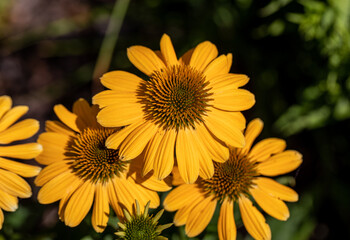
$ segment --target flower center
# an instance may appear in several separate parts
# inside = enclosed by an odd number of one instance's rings
[[[72,160],[74,161],[69,161],[70,169],[79,177],[85,180],[89,179],[93,182],[102,181],[104,183],[115,176],[119,176],[120,172],[124,171],[127,163],[120,160],[119,155],[119,150],[109,149],[105,148],[105,142],[108,137],[115,132],[115,130],[106,128],[97,129],[85,128],[78,136],[71,139],[70,143],[66,149],[65,155],[67,156],[66,160]]]
[[[202,180],[201,183],[203,187],[206,192],[214,194],[217,199],[223,200],[227,197],[234,201],[238,199],[241,194],[248,195],[250,189],[253,184],[253,178],[258,175],[256,168],[256,164],[244,156],[240,156],[235,154],[233,150],[230,150],[230,157],[225,163],[220,163],[214,162],[214,170],[215,168],[214,176],[210,179]]]
[[[139,97],[140,100],[143,105],[143,109],[145,113],[146,119],[151,120],[165,129],[175,129],[186,128],[191,126],[194,128],[196,123],[203,122],[203,118],[212,99],[209,98],[211,94],[207,86],[209,82],[205,80],[205,76],[200,72],[193,68],[187,65],[177,65],[169,68],[157,71],[150,77],[149,81],[145,82],[140,86]]]
[[[125,239],[130,240],[154,240],[158,235],[156,231],[157,226],[154,222],[153,224],[152,218],[148,217],[143,216],[145,215],[141,215],[139,216],[135,216],[130,222],[126,222],[125,227],[126,225],[125,235]]]

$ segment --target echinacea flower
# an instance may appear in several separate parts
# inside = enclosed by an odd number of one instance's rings
[[[145,148],[145,160],[142,172],[143,176],[154,169],[154,175],[162,179],[170,174],[174,166],[175,158],[182,178],[188,183],[194,182],[199,175],[203,178],[210,178],[214,173],[213,161],[222,162],[228,158],[229,152],[225,145],[233,147],[242,147],[246,144],[242,132],[245,127],[245,119],[240,111],[246,110],[252,107],[255,102],[254,95],[248,91],[239,88],[247,83],[249,79],[246,75],[229,73],[232,62],[232,54],[218,56],[218,51],[215,45],[208,41],[203,42],[187,52],[178,60],[169,36],[164,34],[160,42],[160,51],[154,51],[144,46],[133,46],[127,49],[128,57],[132,64],[147,76],[145,80],[133,74],[123,71],[114,71],[104,74],[101,79],[102,84],[109,89],[98,94],[93,97],[93,103],[99,105],[102,109],[97,116],[98,122],[105,127],[116,127],[127,126],[122,130],[110,136],[105,143],[108,148],[119,149],[121,156],[128,160],[137,157]]]
[[[31,186],[21,177],[34,177],[40,172],[41,168],[37,166],[30,165],[22,162],[17,161],[14,159],[20,159],[25,161],[34,158],[42,151],[42,146],[36,143],[10,144],[16,141],[24,140],[33,136],[39,129],[39,121],[32,119],[27,119],[14,123],[28,111],[28,106],[18,106],[12,107],[12,99],[8,96],[4,96],[0,96],[0,228],[1,230],[4,220],[3,210],[13,212],[18,208],[18,198],[27,198],[32,195]]]
[[[84,99],[80,99],[73,104],[73,113],[61,105],[55,105],[54,110],[60,121],[46,121],[46,131],[39,136],[38,141],[43,147],[43,151],[36,159],[40,164],[47,165],[35,179],[35,184],[41,188],[38,194],[38,201],[46,205],[60,200],[58,213],[61,220],[71,227],[78,226],[92,207],[92,225],[96,232],[103,232],[108,222],[110,205],[120,219],[124,217],[122,209],[125,208],[131,211],[136,198],[142,205],[150,201],[150,208],[156,208],[159,204],[159,197],[156,191],[166,191],[170,189],[169,185],[163,181],[158,180],[151,176],[140,177],[139,160],[135,158],[130,164],[130,161],[120,161],[119,149],[106,149],[105,140],[112,134],[119,131],[119,129],[102,127],[96,120],[96,116],[99,111],[97,105],[91,106]]]
[[[121,222],[118,222],[120,229],[119,231],[115,233],[120,239],[129,240],[167,240],[167,238],[160,236],[161,232],[165,229],[170,227],[173,223],[163,225],[159,225],[158,221],[165,210],[163,209],[154,216],[148,214],[149,206],[150,202],[148,202],[144,208],[143,212],[141,212],[140,206],[138,201],[136,199],[136,205],[135,210],[133,214],[128,211],[129,210],[124,209],[125,221]]]
[[[238,204],[243,223],[249,234],[255,239],[271,239],[271,232],[269,226],[265,221],[264,216],[254,207],[250,198],[252,197],[263,210],[274,218],[285,221],[289,218],[289,211],[284,201],[294,202],[298,200],[298,194],[290,188],[281,184],[274,180],[265,176],[275,176],[287,173],[297,168],[302,163],[302,155],[296,151],[292,150],[285,150],[286,144],[284,140],[276,138],[268,138],[259,142],[251,149],[252,143],[262,130],[263,124],[260,119],[256,119],[249,123],[245,132],[246,145],[243,149],[230,148],[230,157],[225,163],[214,163],[215,171],[214,176],[210,179],[198,179],[196,183],[192,184],[186,184],[179,178],[178,173],[174,172],[174,179],[180,186],[170,192],[165,199],[164,204],[165,209],[169,211],[177,211],[174,218],[174,222],[177,227],[186,224],[185,230],[188,237],[193,237],[199,234],[206,228],[212,217],[217,204],[220,204],[220,213],[218,221],[218,232],[220,240],[227,240],[236,239],[236,228],[234,218],[234,206]]]

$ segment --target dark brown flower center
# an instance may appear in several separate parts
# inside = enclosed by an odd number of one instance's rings
[[[224,163],[220,163],[214,162],[214,170],[215,168],[214,176],[210,179],[202,180],[201,184],[206,192],[214,194],[216,198],[222,200],[228,197],[234,201],[238,199],[241,194],[247,195],[249,192],[249,190],[253,184],[253,180],[255,176],[257,176],[256,164],[244,156],[237,155],[233,150],[230,150],[230,158]]]
[[[93,182],[101,181],[103,182],[107,181],[115,176],[118,176],[125,168],[127,163],[120,160],[119,155],[119,150],[109,149],[105,148],[105,142],[108,137],[115,132],[115,130],[106,128],[97,129],[85,128],[80,134],[73,138],[71,140],[66,150],[66,160],[69,160],[70,169],[79,177],[85,180],[90,180]]]
[[[145,81],[140,87],[139,92],[139,97],[140,101],[143,105],[143,109],[145,113],[146,119],[153,121],[165,129],[177,129],[186,128],[191,126],[194,128],[195,124],[202,121],[211,100],[208,86],[208,81],[205,80],[205,76],[200,72],[193,68],[187,65],[176,65],[161,71],[157,71],[150,77],[149,81]]]

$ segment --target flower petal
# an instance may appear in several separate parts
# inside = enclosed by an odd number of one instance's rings
[[[287,173],[292,171],[296,169],[302,162],[302,156],[299,152],[292,150],[288,150],[281,153],[274,155],[268,159],[263,162],[259,163],[257,167],[258,168],[258,172],[264,175],[269,176],[274,176]]]
[[[234,202],[227,199],[223,201],[223,202],[220,209],[220,213],[217,226],[218,230],[219,239],[222,240],[232,239],[236,239],[237,232],[234,217]]]
[[[134,74],[124,71],[110,71],[112,72],[105,73],[101,78],[101,82],[104,86],[117,92],[126,93],[136,93],[136,89],[137,90],[139,85],[143,80],[139,77]],[[97,100],[93,96],[92,102],[93,100],[93,104],[99,104],[101,103],[95,101]]]
[[[255,144],[248,155],[248,158],[255,160],[259,162],[262,162],[266,160],[274,154],[282,152],[286,147],[286,143],[284,140],[276,138],[267,138]]]
[[[37,120],[31,119],[26,119],[24,120],[19,122],[15,124],[3,131],[0,135],[0,144],[7,144],[12,142],[15,141],[26,139],[33,136],[39,129],[39,123]]]
[[[173,168],[174,162],[174,153],[176,134],[175,130],[166,130],[168,131],[159,130],[154,136],[152,140],[150,141],[149,146],[146,150],[145,167],[143,171],[143,175],[147,174],[149,170],[146,166],[151,164],[154,171],[154,176],[161,180],[168,176],[171,172]]]
[[[166,67],[162,60],[150,49],[146,47],[140,46],[133,46],[127,49],[127,55],[131,63],[137,68],[144,73],[149,76],[153,74],[154,71],[160,71],[160,69],[162,69]]]
[[[70,136],[75,136],[76,133],[69,128],[65,125],[58,121],[53,121],[48,120],[45,124],[45,130],[48,132],[53,132],[62,134]]]
[[[98,113],[97,117],[98,123],[105,127],[119,127],[131,124],[132,123],[141,120],[143,116],[143,112],[140,104],[135,102],[121,101],[120,100],[119,104],[110,105],[106,107],[105,107]]]
[[[5,192],[14,196],[17,196],[21,198],[27,198],[31,196],[32,194],[30,185],[23,179],[16,174],[2,169],[0,169],[0,190],[4,191]]]
[[[247,198],[243,196],[241,196],[238,200],[240,210],[243,223],[248,232],[253,238],[258,239],[271,239],[271,231],[269,226],[265,221],[265,219],[263,215],[253,206],[251,201]]]
[[[26,144],[21,144],[9,146],[0,146],[0,156],[7,157],[9,157],[21,159],[31,159],[37,156],[41,153],[43,149],[41,145],[37,143],[24,143]]]
[[[0,120],[0,132],[6,129],[10,126],[26,113],[30,109],[26,106],[16,106],[8,111]]]
[[[255,104],[255,99],[254,95],[250,92],[244,89],[236,89],[232,90],[226,88],[225,91],[219,92],[220,91],[214,92],[213,93],[213,106],[220,109],[227,111],[241,111],[249,109]]]
[[[194,134],[192,129],[179,129],[176,142],[176,157],[180,174],[183,179],[186,183],[192,183],[196,181],[198,177],[199,173],[199,160],[200,154],[195,151],[194,142],[195,139],[193,135]]]
[[[169,67],[173,65],[177,65],[178,63],[178,62],[174,48],[170,38],[167,34],[163,34],[163,35],[160,42],[160,47],[162,55],[163,55],[167,66]]]
[[[3,224],[4,218],[3,212],[0,207],[0,229],[1,229]]]
[[[239,119],[235,113],[226,112],[212,108],[211,108],[207,115],[204,119],[205,124],[212,133],[219,139],[223,141],[227,144],[233,147],[237,147],[242,148],[245,144],[245,139],[243,134],[241,130],[242,123]]]
[[[107,188],[107,193],[110,205],[111,205],[114,211],[118,217],[119,218],[123,216],[123,211],[120,205],[120,203],[118,198],[117,196],[121,193],[117,193],[115,188],[114,185],[116,184],[115,177],[114,179],[108,182],[106,186]],[[119,220],[121,220],[120,218]]]
[[[104,185],[100,183],[96,184],[95,194],[95,198],[91,221],[92,219],[92,225],[96,232],[101,233],[99,232],[103,232],[107,225],[107,224],[109,217],[109,203],[106,184]]]
[[[73,192],[81,185],[82,181],[77,177],[73,174],[67,171],[65,172],[64,172],[52,179],[48,182],[39,190],[37,198],[40,203],[43,204],[47,204],[52,203],[59,200],[64,197],[67,193]]]
[[[191,210],[191,214],[188,216],[185,228],[186,235],[190,237],[193,237],[198,235],[206,228],[210,221],[214,213],[216,207],[217,201],[208,197],[199,203]]]
[[[186,205],[178,210],[175,215],[174,218],[173,223],[174,221],[175,226],[181,226],[185,224],[186,224],[187,221],[189,216],[191,213],[194,207],[198,205],[199,203],[204,201],[205,197],[203,194],[195,194],[197,195],[193,195],[191,201],[188,201]]]
[[[0,168],[5,169],[9,171],[17,174],[24,177],[32,177],[38,175],[41,169],[40,167],[22,163],[11,160],[10,160],[3,158],[0,157]]]
[[[199,71],[203,71],[208,65],[209,63],[217,57],[218,53],[218,51],[215,45],[208,41],[206,41],[197,45],[194,50],[191,57],[189,65]]]
[[[205,75],[207,80],[209,81],[215,76],[223,74],[227,74],[229,71],[231,66],[228,67],[229,61],[228,63],[228,59],[229,55],[230,55],[232,59],[232,55],[233,54],[228,54],[228,56],[224,55],[220,55],[219,57],[215,59],[211,62],[209,64],[205,69],[204,71],[204,75]]]
[[[1,96],[0,97],[0,118],[2,118],[5,113],[9,110],[10,110],[10,109],[12,105],[12,100],[9,96],[5,95]]]
[[[61,104],[57,104],[59,105],[55,105],[53,109],[58,118],[67,126],[73,130],[77,132],[81,132],[80,131],[77,125],[77,115],[71,112]]]
[[[292,189],[279,183],[272,179],[263,177],[256,177],[254,181],[258,186],[259,188],[272,196],[273,196],[280,199],[285,201],[294,202],[298,201],[298,194]]]
[[[266,193],[257,187],[255,188],[251,188],[250,191],[253,197],[261,208],[267,213],[273,217],[279,220],[286,221],[289,217],[290,216],[288,208],[284,202]]]
[[[36,186],[42,186],[52,179],[64,172],[69,171],[69,165],[65,162],[67,161],[58,161],[51,164],[50,164],[40,171],[39,175],[36,177],[34,182]]]
[[[193,47],[192,49],[188,50],[181,58],[180,56],[179,62],[180,64],[189,65],[194,49]]]
[[[88,102],[85,99],[81,98],[74,102],[73,107],[73,113],[78,116],[79,122],[82,122],[84,127],[80,127],[80,129],[82,129],[88,127],[93,127],[97,128],[100,127],[98,123],[97,124],[96,116],[98,112],[98,107],[96,106],[90,106]]]
[[[93,184],[89,181],[87,181],[75,191],[69,200],[65,209],[64,215],[64,219],[65,223],[67,226],[74,227],[80,224],[89,211],[91,207],[93,202],[95,189],[95,185]]]
[[[184,184],[179,186],[173,190],[168,194],[164,200],[163,205],[165,210],[172,212],[184,207],[195,198],[197,198],[197,195],[202,195],[200,188],[198,188],[197,184]]]
[[[70,139],[71,138],[67,135],[62,134],[53,132],[45,132],[41,134],[40,135],[37,141],[37,142],[42,145],[43,149],[43,150],[40,155],[36,157],[36,161],[40,163],[41,164],[47,165],[58,161],[61,161],[66,158],[65,154],[65,150]]]
[[[4,191],[0,190],[0,209],[2,209],[6,211],[13,212],[18,209],[18,201],[17,197],[14,196]]]
[[[247,155],[253,143],[257,137],[261,132],[263,128],[263,122],[258,118],[255,119],[249,122],[245,131],[245,136],[246,144],[240,151],[242,155]]]
[[[132,131],[125,139],[121,144],[120,147],[119,151],[119,155],[125,158],[126,159],[133,159],[140,155],[151,138],[157,131],[158,127],[152,123],[150,122],[145,122],[139,126]],[[108,144],[108,141],[105,143]]]

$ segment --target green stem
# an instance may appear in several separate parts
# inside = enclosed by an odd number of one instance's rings
[[[105,36],[102,43],[93,74],[93,92],[99,88],[99,79],[103,73],[107,72],[110,66],[111,61],[114,50],[119,34],[124,18],[125,17],[130,0],[117,0],[114,6],[110,19],[106,32]]]

